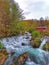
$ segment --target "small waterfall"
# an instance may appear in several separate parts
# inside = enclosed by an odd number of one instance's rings
[[[13,61],[12,61],[15,56],[17,58],[19,56],[24,53],[27,52],[29,54],[28,59],[26,61],[24,65],[48,65],[49,64],[49,53],[47,51],[42,50],[43,45],[46,44],[47,40],[45,37],[42,42],[40,46],[40,48],[33,48],[30,46],[31,34],[30,33],[24,34],[25,35],[13,36],[13,37],[4,38],[0,40],[0,42],[2,42],[4,44],[4,46],[7,50],[9,54],[9,56],[3,65],[11,65],[11,63],[13,63]],[[10,55],[11,52],[15,52],[15,54],[13,56]],[[41,49],[40,48],[41,48]],[[48,59],[47,59],[48,58]]]
[[[43,40],[39,48],[42,49],[44,44],[46,44],[47,40],[48,39],[43,39]]]

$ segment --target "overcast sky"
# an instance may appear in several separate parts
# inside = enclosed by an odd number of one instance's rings
[[[16,0],[14,1],[18,2],[19,5],[22,10],[24,10],[24,15],[26,18],[27,19],[31,19],[35,18],[40,19],[38,18],[42,17],[46,18],[44,17],[49,16],[49,0]]]

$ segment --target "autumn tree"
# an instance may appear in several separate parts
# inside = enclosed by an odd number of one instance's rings
[[[0,23],[1,29],[0,27],[1,34],[2,32],[6,34],[10,31],[8,30],[15,30],[13,29],[17,30],[14,28],[16,28],[13,24],[14,23],[23,19],[24,18],[22,14],[23,11],[20,9],[18,3],[14,3],[16,2],[13,0],[0,0]],[[12,22],[12,25],[11,24]]]
[[[23,19],[24,17],[22,12],[24,11],[21,9],[20,8],[17,2],[16,4],[14,0],[10,0],[10,7],[12,19],[12,21],[18,21]]]
[[[9,23],[11,19],[10,19],[10,14],[9,13],[10,11],[9,11],[9,3],[7,1],[4,1],[4,0],[0,0],[0,34],[2,34],[3,33],[3,35],[6,35],[7,34],[7,30],[9,29]],[[4,34],[5,33],[5,34]]]
[[[22,8],[21,10],[20,8],[18,4],[18,2],[17,4],[14,0],[10,0],[10,12],[12,20],[10,27],[12,33],[13,32],[14,33],[18,31],[16,31],[17,29],[17,24],[16,23],[21,20],[24,19],[23,12]]]

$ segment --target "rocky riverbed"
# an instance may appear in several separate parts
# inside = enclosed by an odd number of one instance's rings
[[[25,35],[20,35],[6,38],[0,39],[0,42],[4,45],[4,49],[0,49],[0,65],[49,65],[49,52],[47,51],[42,50],[39,46],[39,48],[35,48],[31,45],[30,44],[31,38],[32,38],[30,33],[26,32],[28,33],[23,34]],[[32,41],[33,41],[33,40],[32,39]]]

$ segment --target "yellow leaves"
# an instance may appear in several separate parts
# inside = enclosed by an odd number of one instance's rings
[[[2,65],[8,56],[8,54],[6,50],[7,49],[4,49],[0,50],[0,65]]]

